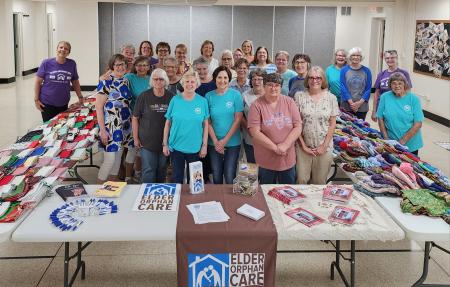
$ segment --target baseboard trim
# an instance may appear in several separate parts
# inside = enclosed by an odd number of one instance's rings
[[[30,69],[22,72],[22,76],[26,76],[37,72],[38,70],[37,66],[36,68]]]
[[[450,127],[450,119],[448,119],[430,112],[425,110],[423,110],[424,114],[425,117],[433,121],[443,125],[447,127]]]
[[[9,78],[0,78],[0,84],[7,84],[15,82],[16,78],[15,77],[11,77]]]

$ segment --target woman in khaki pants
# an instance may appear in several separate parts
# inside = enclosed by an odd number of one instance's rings
[[[295,100],[299,107],[300,113],[302,120],[302,133],[298,141],[299,145],[297,148],[297,183],[302,184],[325,184],[332,163],[333,135],[336,124],[336,117],[339,113],[338,103],[335,96],[328,91],[328,85],[323,69],[316,66],[310,69],[307,74],[305,80],[305,85],[306,91],[295,93]]]

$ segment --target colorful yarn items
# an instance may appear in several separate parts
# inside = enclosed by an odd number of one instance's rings
[[[405,174],[410,177],[413,181],[416,181],[416,177],[413,171],[413,168],[410,163],[402,162],[400,165],[400,170]]]
[[[392,166],[392,172],[396,177],[404,182],[412,189],[419,189],[416,182],[414,180],[414,182],[396,166]]]

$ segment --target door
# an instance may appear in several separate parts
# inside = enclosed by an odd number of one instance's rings
[[[51,58],[55,56],[55,50],[56,48],[54,44],[55,34],[54,36],[55,32],[53,17],[55,15],[52,13],[48,13],[47,16],[47,23],[48,43],[48,57]]]
[[[14,43],[14,47],[15,69],[15,75],[20,77],[23,69],[22,41],[22,15],[19,13],[14,13],[13,16],[13,23]]]

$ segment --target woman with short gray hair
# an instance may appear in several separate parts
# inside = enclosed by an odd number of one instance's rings
[[[167,158],[163,153],[162,145],[165,120],[164,116],[167,111],[170,102],[174,94],[166,89],[169,84],[169,80],[165,71],[157,67],[152,73],[150,79],[152,83],[152,88],[142,93],[138,99],[134,108],[132,120],[133,136],[136,149],[140,150],[142,169],[142,181],[145,183],[161,183],[165,182],[166,174]]]
[[[372,83],[372,75],[370,69],[360,63],[363,60],[362,49],[358,47],[355,47],[349,50],[349,64],[341,69],[340,75],[341,89],[341,107],[346,111],[352,114],[357,118],[365,120],[368,110],[368,100],[369,102]]]
[[[420,99],[409,90],[409,84],[406,77],[402,73],[398,72],[391,75],[388,81],[388,85],[391,91],[385,92],[381,98],[377,113],[379,127],[385,139],[397,140],[401,145],[406,145],[411,153],[418,155],[419,148],[423,147],[423,139],[420,131],[424,117],[421,105]]]

